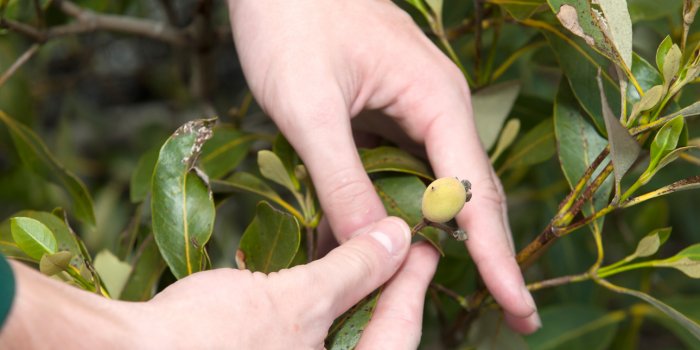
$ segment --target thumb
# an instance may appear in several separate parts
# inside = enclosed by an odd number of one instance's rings
[[[307,313],[321,317],[337,317],[392,277],[406,258],[411,239],[409,226],[401,219],[394,217],[388,217],[357,231],[351,239],[332,251],[323,258],[315,261],[297,270],[301,275],[294,278],[301,278],[305,283],[300,285],[314,286],[313,291],[307,294]]]

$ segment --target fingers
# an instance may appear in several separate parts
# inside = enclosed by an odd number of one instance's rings
[[[422,141],[437,177],[455,176],[472,182],[472,198],[457,218],[460,227],[466,229],[469,235],[466,245],[486,285],[496,300],[511,317],[518,329],[533,329],[537,327],[535,318],[536,308],[530,293],[526,290],[520,269],[516,262],[507,219],[505,197],[477,134],[473,119],[469,91],[459,71],[450,63],[446,63],[443,54],[442,58],[433,57],[433,62],[442,62],[441,69],[425,70],[425,74],[416,74],[421,78],[404,89],[404,93],[384,110],[401,123],[403,128],[417,141]]]
[[[397,273],[386,285],[378,302],[371,320],[362,334],[358,349],[417,349],[421,336],[423,307],[426,290],[434,274],[439,256],[435,249],[423,242],[412,247],[405,262]]]
[[[319,317],[331,321],[384,283],[396,272],[406,256],[410,242],[410,229],[403,220],[391,216],[357,231],[355,236],[322,258],[302,267],[295,269],[293,274],[287,274],[300,285],[309,287],[303,296],[300,307],[304,309],[304,315],[309,318]]]
[[[508,314],[513,326],[521,330],[535,330],[538,326],[536,316],[536,307],[532,297],[525,287],[520,269],[516,262],[507,219],[505,197],[483,149],[469,115],[468,97],[464,96],[461,103],[453,103],[450,107],[451,115],[440,115],[433,122],[426,136],[426,148],[437,176],[457,176],[471,181],[473,197],[457,218],[460,226],[466,229],[469,234],[469,239],[466,243],[470,253],[486,285],[496,300]]]
[[[277,124],[301,157],[309,171],[326,217],[329,221],[338,240],[342,242],[357,230],[386,216],[386,212],[361,162],[353,139],[348,112],[344,109],[345,103],[339,96],[331,93],[323,93],[322,103],[310,104],[300,108],[293,106],[281,114],[285,114],[288,122],[281,120]],[[309,100],[299,97],[297,101],[307,104]]]

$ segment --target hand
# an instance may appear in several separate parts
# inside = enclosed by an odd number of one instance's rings
[[[309,170],[319,195],[320,201],[335,233],[341,242],[358,228],[387,215],[361,163],[353,140],[350,119],[364,110],[379,110],[392,119],[413,142],[423,144],[437,177],[456,176],[473,184],[473,198],[457,218],[459,225],[469,232],[467,247],[492,295],[505,311],[509,324],[517,331],[528,333],[538,329],[540,323],[532,297],[526,288],[516,260],[507,220],[505,198],[501,186],[480,143],[473,120],[469,90],[459,69],[426,38],[409,16],[389,1],[377,0],[335,1],[313,1],[229,0],[234,38],[244,72],[254,96],[299,153]],[[392,130],[386,127],[377,127],[380,118],[368,118],[376,130]]]
[[[111,301],[47,278],[20,264],[13,263],[19,286],[13,309],[0,337],[0,348],[31,348],[58,345],[68,348],[82,347],[149,348],[222,348],[245,349],[260,348],[321,349],[333,320],[392,277],[385,287],[372,319],[361,336],[359,348],[374,349],[398,349],[417,348],[420,338],[424,295],[434,270],[422,266],[435,266],[438,256],[428,244],[418,244],[409,250],[410,232],[405,222],[396,218],[388,218],[362,229],[351,239],[322,258],[309,264],[267,275],[244,270],[220,269],[197,273],[171,285],[146,304]]]

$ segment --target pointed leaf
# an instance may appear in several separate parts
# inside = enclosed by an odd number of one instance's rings
[[[633,114],[640,113],[651,109],[655,107],[661,100],[663,96],[664,92],[664,87],[661,85],[657,85],[648,90],[647,90],[645,94],[640,100],[634,107],[633,110],[634,110]]]
[[[166,266],[164,261],[153,238],[149,237],[141,245],[134,259],[133,267],[129,276],[119,297],[121,300],[134,301],[147,301],[154,295],[158,281]]]
[[[49,212],[31,211],[21,211],[11,216],[16,217],[28,217],[39,221],[47,227],[53,234],[57,243],[57,250],[64,251],[69,251],[74,254],[73,265],[80,267],[83,263],[82,254],[79,243],[75,235],[62,219]],[[2,243],[14,244],[11,232],[10,220],[7,220],[0,224],[0,245],[2,253],[9,257],[11,256],[18,257],[8,253],[5,249],[6,245]],[[15,243],[15,248],[19,250]],[[88,256],[83,258],[89,259]]]
[[[360,157],[366,172],[370,174],[381,172],[398,172],[416,175],[428,180],[434,180],[429,170],[425,163],[408,153],[398,148],[386,146],[382,146],[371,149],[359,149]]]
[[[607,132],[615,179],[616,187],[619,190],[620,183],[623,177],[635,162],[641,150],[641,148],[636,140],[632,137],[627,129],[619,123],[619,118],[614,115],[609,106],[603,89],[603,85],[599,72],[598,79],[602,108],[602,113],[605,119],[605,123]]]
[[[381,289],[371,294],[342,315],[336,320],[329,330],[328,335],[325,341],[325,348],[329,350],[337,350],[354,349],[357,345],[364,329],[371,319],[381,293]]]
[[[272,152],[280,158],[296,189],[301,188],[298,179],[295,173],[297,166],[301,165],[300,158],[292,146],[284,136],[282,133],[278,133],[274,140],[272,147]]]
[[[54,183],[64,189],[70,196],[72,203],[72,213],[79,219],[89,224],[94,225],[95,221],[92,199],[84,184],[73,173],[66,169],[57,161],[43,142],[32,130],[17,122],[5,113],[0,110],[0,121],[4,122],[7,126],[22,162],[26,165],[34,172],[46,180]]]
[[[520,90],[520,84],[516,81],[511,81],[490,86],[472,95],[472,103],[475,121],[480,139],[485,149],[491,149],[496,140],[506,118],[510,112],[514,104]]]
[[[71,251],[60,251],[53,254],[47,254],[43,255],[40,261],[39,266],[40,272],[48,276],[52,276],[68,269],[71,260],[74,255]]]
[[[691,333],[694,337],[700,341],[700,324],[699,324],[681,313],[675,309],[659,300],[645,293],[613,285],[606,281],[603,281],[602,285],[613,291],[634,296],[643,300],[650,304],[671,318]]]
[[[110,250],[103,250],[95,256],[93,265],[101,280],[104,284],[111,296],[119,296],[121,293],[126,283],[131,272],[131,265],[119,260]]]
[[[664,244],[670,235],[672,230],[671,226],[670,227],[658,229],[650,233],[641,240],[639,242],[637,246],[636,251],[632,254],[636,257],[647,257],[652,255],[656,253],[660,247],[660,246]]]
[[[159,155],[161,144],[156,147],[154,147],[149,150],[140,157],[130,179],[130,198],[133,203],[139,203],[146,199],[151,190],[151,186],[153,171]]]
[[[242,191],[257,194],[281,206],[296,217],[301,220],[303,217],[299,211],[283,199],[269,186],[260,178],[252,174],[244,172],[237,172],[225,180],[213,180],[211,184],[212,186],[212,190],[216,193],[227,193],[235,191]]]
[[[517,136],[520,129],[520,119],[510,119],[503,128],[495,148],[491,156],[491,162],[494,163],[500,156],[515,140]]]
[[[552,48],[572,90],[574,95],[593,122],[597,130],[604,132],[605,126],[600,99],[600,92],[596,82],[596,76],[599,69],[601,70],[605,91],[612,110],[620,110],[619,86],[606,72],[607,60],[586,47],[577,40],[567,41],[556,35],[544,30],[543,33]]]
[[[426,188],[425,184],[415,176],[409,175],[391,175],[374,180],[374,186],[387,211],[388,215],[400,217],[406,221],[411,228],[422,220],[421,205],[423,194]],[[442,254],[439,231],[431,227],[426,227],[417,233],[433,244]]]
[[[669,51],[673,45],[673,41],[669,35],[667,35],[658,47],[656,53],[655,58],[657,66],[660,72],[664,72],[664,64],[666,56]]]
[[[512,146],[509,154],[499,169],[499,173],[506,169],[528,166],[543,162],[551,158],[556,152],[556,146],[554,128],[553,122],[551,118],[547,118],[538,124],[526,133]]]
[[[596,132],[595,128],[586,121],[574,98],[571,90],[566,82],[562,82],[555,101],[554,120],[555,132],[561,167],[569,184],[573,188],[593,161],[607,145],[607,141]],[[587,215],[592,214],[595,210],[600,209],[608,204],[608,197],[612,187],[612,182],[608,178],[594,195],[592,204],[584,205],[583,212]],[[595,222],[602,223],[602,218]]]
[[[592,9],[590,1],[584,0],[547,0],[556,16],[563,26],[575,35],[584,39],[586,43],[613,61],[617,61],[617,52],[611,39],[607,37],[601,27],[607,26],[607,22],[603,16],[596,10]]]
[[[266,178],[284,187],[293,192],[296,191],[296,187],[290,175],[279,157],[271,151],[267,150],[262,150],[258,152],[257,159],[261,174]]]
[[[213,133],[212,137],[202,148],[202,152],[198,161],[199,166],[209,178],[216,179],[220,178],[235,169],[248,153],[251,144],[255,139],[255,135],[247,134],[231,126],[220,125],[213,128]]]
[[[28,217],[15,217],[10,220],[12,237],[14,241],[23,252],[33,259],[39,261],[43,255],[56,253],[57,249],[57,242],[54,235],[48,227],[39,221]]]
[[[662,73],[664,80],[664,86],[668,87],[670,83],[679,71],[681,63],[682,55],[679,47],[674,44],[669,50],[664,58],[663,68]]]
[[[525,338],[531,349],[564,349],[579,350],[609,349],[615,335],[619,322],[623,321],[625,317],[624,313],[609,313],[605,310],[593,305],[571,304],[560,304],[541,309],[540,314],[543,324],[547,325],[539,331]]]
[[[300,247],[300,230],[298,222],[293,216],[273,208],[267,202],[263,201],[258,204],[255,217],[251,223],[246,229],[241,239],[237,255],[241,255],[247,269],[266,273],[275,272],[289,267]]]
[[[648,91],[653,87],[657,85],[663,85],[663,78],[657,69],[651,64],[643,58],[635,53],[633,55],[631,71],[643,91]],[[636,104],[640,99],[639,93],[634,86],[628,84],[627,93],[627,99],[630,104]]]
[[[694,244],[684,249],[672,257],[655,264],[655,266],[660,266],[676,268],[692,278],[700,278],[700,244]]]
[[[682,116],[678,116],[665,124],[657,133],[651,145],[651,160],[648,169],[652,170],[656,168],[660,160],[676,148],[684,125],[684,120]]]
[[[598,0],[597,2],[601,9],[605,18],[606,22],[601,28],[606,35],[609,36],[617,52],[627,67],[631,67],[632,63],[632,46],[633,40],[632,23],[626,0]]]
[[[152,201],[151,205],[153,234],[163,257],[175,276],[179,279],[201,270],[204,248],[212,233],[215,214],[215,207],[208,184],[194,171],[193,166],[202,146],[211,135],[212,120],[199,120],[189,122],[178,129],[166,142],[161,149],[158,161],[154,170],[152,188]]]
[[[685,117],[686,118],[695,116],[700,115],[700,101],[698,101],[676,112],[675,112],[663,117],[664,118],[670,118],[681,115]]]

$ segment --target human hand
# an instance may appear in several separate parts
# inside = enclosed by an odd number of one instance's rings
[[[333,320],[374,290],[387,282],[380,297],[371,321],[364,330],[358,348],[379,349],[400,349],[417,348],[420,338],[424,295],[434,270],[438,256],[434,249],[425,243],[415,245],[409,249],[410,231],[406,223],[397,218],[387,218],[360,230],[351,239],[322,258],[311,263],[267,275],[244,270],[220,269],[196,273],[171,285],[149,302],[135,303],[108,300],[48,278],[19,263],[13,263],[18,287],[13,309],[0,337],[0,348],[43,348],[61,345],[67,348],[169,348],[297,349],[308,348],[321,349]]]
[[[325,213],[337,237],[342,241],[358,228],[386,216],[384,208],[362,166],[353,139],[350,119],[364,110],[379,110],[391,118],[413,142],[423,144],[437,177],[456,176],[473,184],[473,198],[457,218],[458,224],[470,234],[467,247],[487,287],[505,311],[508,322],[517,331],[529,333],[539,328],[540,323],[532,296],[527,290],[515,257],[507,216],[504,193],[479,140],[473,120],[469,90],[459,69],[428,40],[407,14],[389,1],[376,0],[340,1],[311,1],[229,0],[234,38],[244,72],[254,96],[299,153],[312,177]],[[380,124],[381,118],[366,118],[375,130],[396,131]]]

